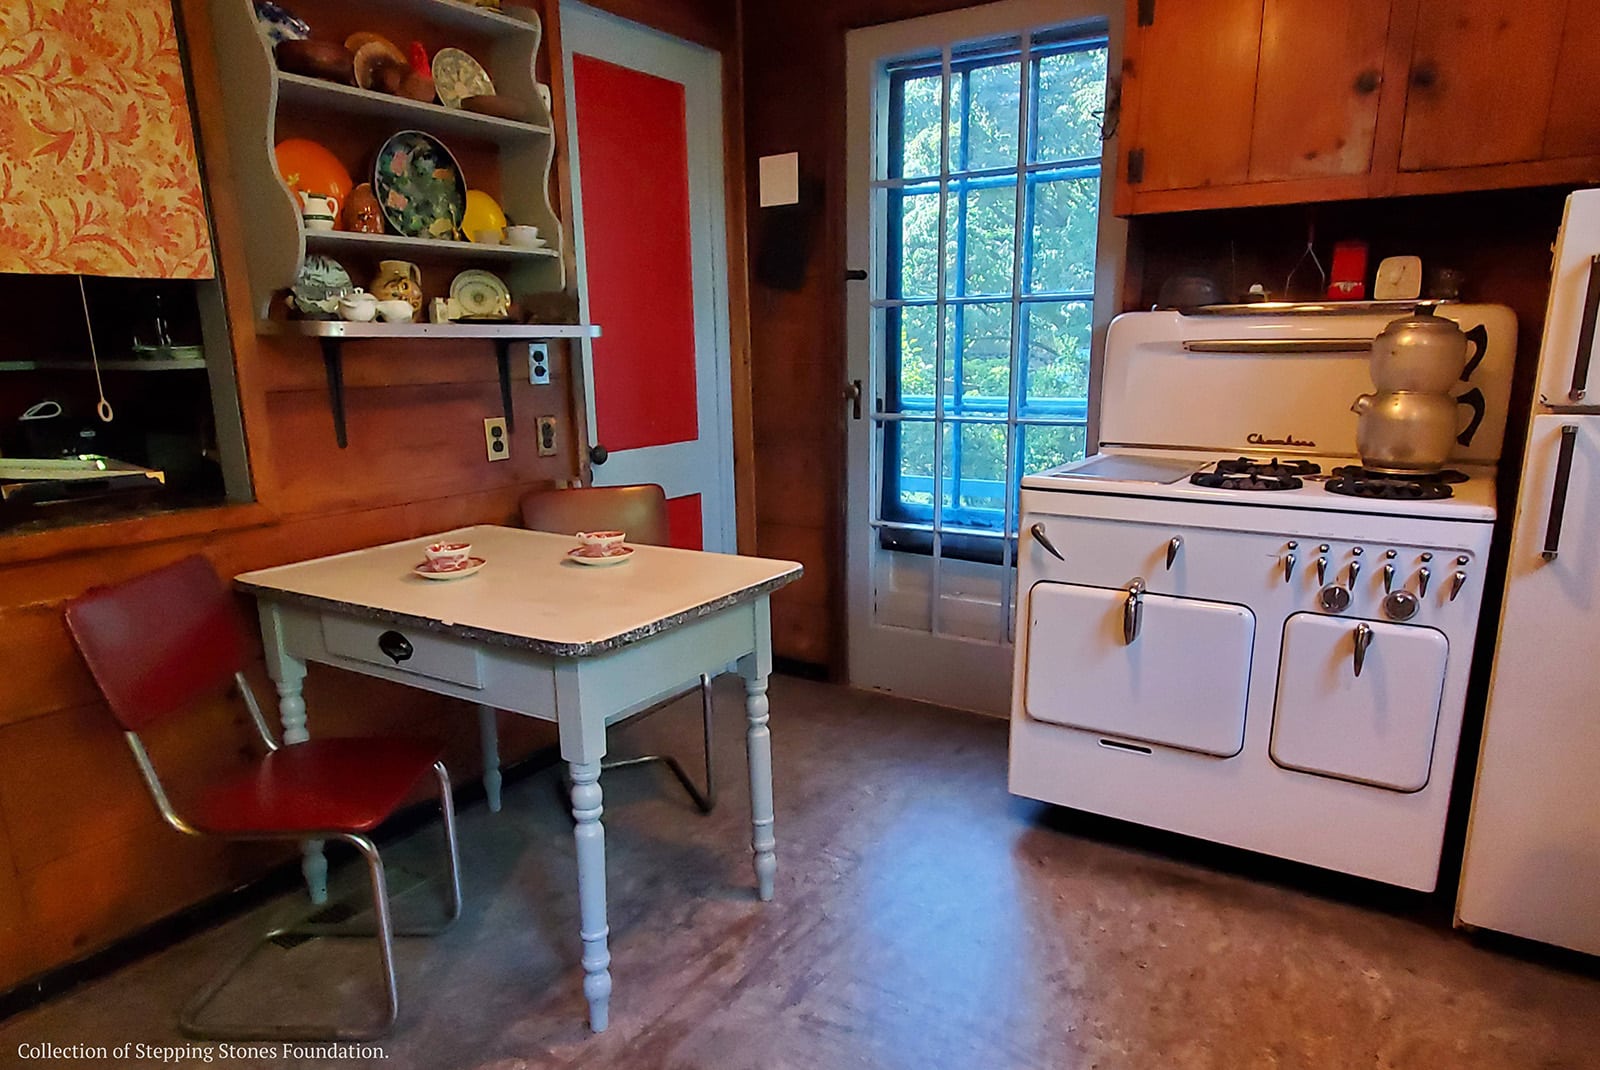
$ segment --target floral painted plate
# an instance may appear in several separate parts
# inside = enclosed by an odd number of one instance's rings
[[[465,214],[466,186],[460,168],[452,154],[438,139],[420,131],[410,130],[396,133],[385,142],[377,154],[373,184],[386,220],[400,234],[413,237],[456,239]]]
[[[263,35],[273,47],[285,40],[305,40],[311,36],[311,28],[306,22],[272,0],[256,0],[254,6],[258,27]]]
[[[446,107],[459,109],[463,99],[473,96],[494,94],[495,90],[487,72],[471,55],[457,48],[442,48],[433,57],[432,69],[436,90],[440,100]]]
[[[340,298],[352,292],[353,284],[348,272],[336,259],[320,254],[307,254],[291,292],[290,305],[305,318],[320,319],[338,319],[338,303]]]
[[[473,269],[461,272],[452,281],[450,288],[450,297],[458,303],[464,316],[476,319],[505,319],[509,315],[511,300],[509,292],[504,282],[491,272]]]

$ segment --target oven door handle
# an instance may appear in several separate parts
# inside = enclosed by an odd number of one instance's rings
[[[1123,634],[1126,645],[1132,645],[1138,637],[1141,629],[1143,597],[1146,591],[1146,581],[1141,577],[1136,577],[1126,585],[1126,598],[1123,611]]]
[[[1044,525],[1040,523],[1034,523],[1029,529],[1035,541],[1050,554],[1058,560],[1064,562],[1064,558],[1048,537]]]
[[[1353,667],[1355,677],[1359,678],[1362,672],[1367,651],[1372,641],[1374,633],[1370,625],[1366,623],[1362,623],[1357,626],[1354,635],[1354,652]]]

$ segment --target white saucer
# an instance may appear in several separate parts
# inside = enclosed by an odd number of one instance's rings
[[[484,567],[486,559],[478,557],[469,557],[464,565],[457,567],[439,567],[430,562],[426,561],[414,567],[412,573],[430,580],[453,580],[474,574]]]
[[[606,566],[618,564],[628,560],[634,552],[634,548],[625,544],[598,552],[587,546],[579,546],[567,552],[567,558],[575,563],[588,566]]]

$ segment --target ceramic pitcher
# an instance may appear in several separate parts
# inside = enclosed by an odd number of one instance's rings
[[[419,268],[413,263],[400,260],[384,260],[379,262],[379,271],[368,290],[380,300],[405,300],[413,306],[414,314],[420,317],[423,301],[423,291],[421,285]]]

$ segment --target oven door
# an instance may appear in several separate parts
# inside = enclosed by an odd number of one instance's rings
[[[1402,792],[1420,791],[1428,783],[1448,658],[1448,639],[1431,628],[1299,613],[1285,622],[1270,756],[1280,766],[1297,771],[1339,778]]]
[[[1042,581],[1030,589],[1024,711],[1034,719],[1111,737],[1230,758],[1242,749],[1255,617],[1245,606],[1145,593],[1137,597],[1136,613],[1129,614],[1130,591]]]

